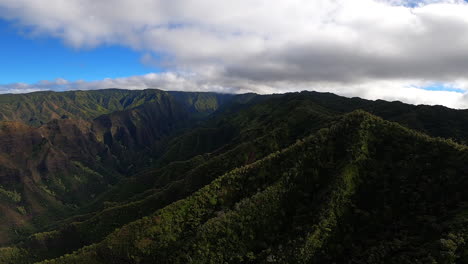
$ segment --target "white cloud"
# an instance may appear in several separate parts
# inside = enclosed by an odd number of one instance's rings
[[[371,81],[352,84],[332,82],[266,81],[259,82],[242,80],[211,74],[201,75],[190,73],[182,73],[166,72],[164,73],[150,73],[145,75],[93,81],[77,81],[71,82],[60,78],[53,81],[42,81],[35,84],[28,84],[20,83],[4,85],[0,85],[0,93],[19,93],[50,90],[60,91],[73,90],[85,90],[114,88],[137,89],[155,88],[170,91],[212,91],[222,93],[246,93],[250,92],[266,94],[312,90],[322,92],[330,92],[349,97],[359,97],[372,100],[381,99],[391,101],[400,101],[413,104],[444,105],[449,107],[461,109],[468,108],[468,94],[457,91],[468,89],[468,79],[455,81],[448,86],[453,90],[443,91],[435,91],[423,89],[434,84],[430,82],[414,80]]]
[[[62,89],[76,88],[89,89],[114,87],[131,88],[158,87],[174,90],[199,90],[277,92],[303,89],[328,90],[344,95],[370,98],[397,99],[413,103],[443,104],[454,107],[468,107],[462,93],[446,91],[437,92],[414,88],[432,82],[450,83],[463,90],[468,90],[465,79],[468,69],[468,4],[460,0],[427,0],[423,1],[385,0],[245,0],[229,1],[207,0],[48,0],[47,5],[38,0],[0,0],[0,17],[10,19],[20,27],[27,27],[35,34],[43,34],[56,37],[76,48],[113,44],[123,45],[142,52],[142,62],[151,65],[159,64],[167,68],[169,73],[157,74],[91,82],[39,83],[28,87]],[[162,60],[153,54],[164,54]],[[9,90],[5,84],[1,89]]]

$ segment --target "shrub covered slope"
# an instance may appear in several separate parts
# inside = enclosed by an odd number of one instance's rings
[[[246,95],[219,97],[214,95],[175,93],[157,103],[144,104],[122,111],[114,112],[89,120],[77,118],[89,123],[97,145],[112,154],[113,159],[102,159],[100,166],[112,175],[112,167],[119,176],[88,199],[76,195],[76,206],[65,213],[48,212],[55,218],[35,227],[39,232],[28,236],[24,235],[0,250],[0,263],[468,263],[468,195],[465,190],[468,185],[468,148],[463,145],[468,136],[464,131],[467,112],[438,107],[404,105],[398,102],[371,101],[344,98],[329,94],[303,92],[272,96]],[[0,190],[0,205],[28,215],[30,210],[18,188],[9,188],[7,182]],[[85,177],[92,182],[94,169],[72,160],[73,165],[88,173]],[[128,155],[147,160],[143,163],[131,160]],[[58,208],[67,199],[59,198]],[[173,129],[160,129],[172,123]],[[75,188],[90,189],[84,184]]]

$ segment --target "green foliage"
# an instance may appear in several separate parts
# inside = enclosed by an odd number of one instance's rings
[[[4,248],[0,248],[0,263],[5,264],[26,264],[30,263],[27,257],[26,258],[27,254],[24,250],[14,247],[6,247]]]
[[[329,94],[304,93],[264,96],[224,96],[194,93],[171,93],[172,97],[195,118],[181,131],[166,124],[174,117],[166,114],[177,109],[163,104],[148,106],[145,102],[165,99],[161,92],[148,91],[143,95],[131,96],[110,104],[118,108],[135,107],[135,111],[110,113],[97,119],[103,126],[112,122],[112,143],[106,143],[107,150],[118,158],[120,168],[134,167],[125,172],[138,172],[122,179],[115,186],[108,186],[107,176],[96,164],[85,159],[72,163],[74,172],[46,180],[48,190],[55,196],[64,197],[71,189],[78,208],[66,219],[52,223],[42,232],[23,239],[14,247],[0,249],[0,263],[176,263],[468,263],[468,197],[465,191],[468,156],[467,148],[449,139],[434,138],[403,126],[462,142],[465,138],[465,112],[438,107],[418,106],[358,99],[348,99]],[[112,164],[104,152],[91,154],[102,166]],[[344,114],[357,109],[362,109],[401,124],[391,123],[360,110]],[[140,160],[151,161],[151,167],[142,169]],[[23,207],[21,198],[14,207],[18,211],[29,207]],[[156,143],[144,148],[147,138],[154,138]],[[168,131],[153,134],[155,127]],[[90,104],[97,111],[108,111]],[[88,205],[79,204],[84,200],[89,201]],[[97,105],[107,105],[103,100]]]
[[[22,121],[27,124],[37,126],[44,124],[54,119],[85,119],[90,120],[104,114],[108,114],[112,112],[135,108],[144,104],[154,102],[160,101],[162,97],[168,93],[159,90],[151,89],[141,91],[113,89],[93,91],[47,92],[38,92],[26,94],[9,94],[0,96],[0,121]],[[221,95],[210,93],[187,93],[169,92],[185,107],[189,108],[193,107],[195,111],[203,114],[213,112],[231,96],[229,95]]]
[[[16,190],[10,191],[6,190],[0,186],[0,200],[1,200],[13,203],[17,203],[21,202],[21,194],[15,191]]]
[[[22,215],[26,215],[27,213],[26,209],[22,206],[18,206],[17,208],[18,212],[22,214]]]
[[[420,207],[423,200],[412,200],[400,189],[413,186],[406,176],[413,175],[415,181],[425,174],[418,173],[408,164],[398,164],[392,167],[381,165],[396,157],[403,161],[417,153],[426,153],[417,158],[424,160],[437,154],[427,154],[423,149],[436,147],[442,151],[452,151],[453,158],[468,159],[467,150],[462,146],[433,139],[390,123],[385,122],[359,111],[347,116],[340,122],[279,152],[274,153],[263,159],[225,174],[187,198],[173,203],[149,216],[136,221],[116,230],[101,242],[72,254],[46,263],[85,263],[111,263],[117,260],[128,263],[229,263],[261,262],[300,263],[316,262],[324,263],[341,262],[343,257],[358,261],[368,259],[378,263],[384,259],[397,263],[411,263],[420,254],[439,263],[449,263],[461,258],[460,248],[464,245],[464,235],[449,235],[424,248],[424,253],[407,254],[395,251],[395,245],[381,243],[373,237],[386,232],[380,226],[388,221],[395,221],[395,217],[406,223],[394,229],[394,233],[414,231],[411,222],[422,224],[421,219],[405,216],[416,208],[410,203],[402,207],[400,201],[388,201],[379,205],[380,185],[376,180],[396,172],[407,180],[407,184],[392,182],[394,186],[399,186],[402,199],[416,202]],[[408,238],[400,237],[400,247],[408,243],[421,243],[413,232]],[[383,148],[388,140],[399,142],[398,149]],[[341,243],[348,240],[350,235],[360,238],[347,248]],[[380,245],[380,257],[368,244]],[[380,207],[395,210],[392,214],[380,211]],[[436,197],[427,196],[427,202],[434,204]],[[422,250],[414,245],[406,250]],[[390,192],[394,192],[392,185],[385,185]],[[405,146],[414,150],[401,150]],[[368,252],[359,246],[366,245]],[[365,199],[370,195],[376,200]],[[412,145],[400,145],[410,141]]]

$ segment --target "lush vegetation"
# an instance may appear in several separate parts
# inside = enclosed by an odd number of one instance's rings
[[[35,126],[41,125],[55,119],[93,119],[101,115],[134,108],[147,103],[157,102],[168,93],[159,90],[153,89],[138,91],[115,89],[106,89],[108,90],[90,91],[50,92],[37,92],[26,94],[9,94],[0,96],[0,121],[22,121],[27,124]],[[213,112],[223,103],[229,99],[230,95],[221,95],[210,93],[184,93],[172,92],[174,99],[181,103],[184,107],[189,109],[198,113]]]
[[[3,224],[4,235],[17,239],[0,250],[0,263],[468,263],[468,195],[465,191],[468,182],[468,148],[463,144],[468,138],[464,132],[468,122],[468,112],[440,107],[413,106],[395,102],[373,101],[309,92],[262,96],[252,94],[235,96],[176,92],[168,94],[155,90],[141,92],[159,95],[157,100],[130,99],[119,109],[91,116],[78,116],[65,120],[54,120],[37,128],[7,123],[2,129],[4,137],[29,135],[36,144],[29,151],[38,157],[40,181],[16,173],[14,164],[0,153],[0,209],[5,223],[23,223],[22,230]],[[94,96],[110,96],[105,93],[134,93],[128,91],[110,90]],[[41,201],[51,209],[39,211],[35,201]],[[63,163],[69,164],[54,174],[54,166]],[[39,216],[32,225],[29,219],[32,215]],[[60,157],[60,150],[68,154]]]
[[[158,90],[131,91],[113,89],[100,91],[55,93],[51,92],[20,95],[0,95],[0,115],[8,117],[8,121],[0,122],[0,217],[4,224],[0,225],[0,245],[26,237],[65,217],[75,214],[77,210],[121,180],[124,176],[150,165],[155,154],[164,147],[165,138],[197,123],[201,116],[210,113],[202,109],[191,109],[194,103],[203,104],[203,100],[224,102],[230,95],[203,94],[193,93],[182,98],[176,98],[169,94]],[[40,115],[46,123],[40,126],[31,126],[30,117]],[[55,112],[43,111],[37,108],[49,103],[56,105]],[[73,109],[73,115],[68,114],[66,118],[58,117],[57,111],[67,111]],[[89,110],[90,106],[93,110],[103,106],[108,110],[98,112]],[[28,111],[23,111],[23,104],[29,104]],[[8,115],[13,106],[15,115]]]

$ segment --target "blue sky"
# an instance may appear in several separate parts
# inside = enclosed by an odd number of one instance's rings
[[[53,38],[44,36],[32,37],[21,34],[17,27],[6,21],[0,19],[0,84],[7,84],[20,82],[25,83],[35,83],[42,80],[54,80],[57,78],[62,78],[70,81],[83,80],[98,80],[106,78],[112,78],[146,74],[150,72],[157,72],[160,70],[140,63],[141,54],[125,47],[117,46],[102,46],[91,49],[77,49],[67,46],[60,40]]]
[[[444,83],[440,83],[436,82],[437,83],[432,83],[424,86],[418,87],[416,88],[419,88],[430,91],[446,91],[451,92],[464,93],[464,91],[463,89],[457,88],[452,85]]]

